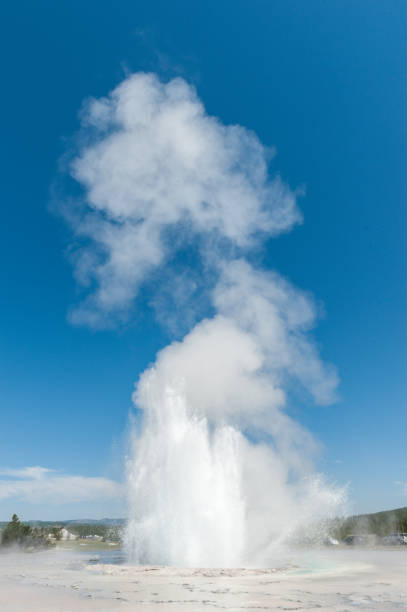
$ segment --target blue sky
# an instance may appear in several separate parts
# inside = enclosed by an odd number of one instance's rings
[[[371,511],[407,505],[406,401],[406,301],[405,260],[406,195],[407,8],[404,2],[251,1],[189,2],[24,2],[3,4],[1,24],[4,92],[1,101],[3,119],[1,256],[2,292],[0,300],[0,400],[1,404],[0,455],[3,483],[28,482],[43,477],[121,480],[127,423],[134,381],[171,337],[168,331],[158,324],[147,297],[139,301],[136,315],[126,324],[107,331],[71,325],[66,315],[79,298],[68,255],[73,235],[62,219],[51,211],[52,187],[58,179],[61,157],[70,149],[84,98],[105,96],[130,72],[153,71],[166,81],[178,75],[195,85],[208,113],[227,124],[239,124],[254,131],[265,145],[277,148],[273,167],[292,188],[305,188],[299,203],[305,222],[288,233],[268,242],[259,256],[263,267],[276,269],[298,287],[314,294],[324,312],[314,333],[324,359],[336,365],[341,379],[338,402],[328,407],[315,406],[307,399],[292,402],[290,413],[313,432],[323,447],[318,467],[340,483],[348,483],[354,511]],[[0,499],[0,520],[17,510],[25,519],[123,515],[122,501],[98,499],[98,482],[92,481],[96,494],[70,505],[63,499],[59,505],[17,493]],[[43,466],[56,472],[29,474],[21,470],[27,466]],[[58,481],[62,490],[68,481]]]

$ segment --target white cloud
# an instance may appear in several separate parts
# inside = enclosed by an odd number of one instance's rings
[[[48,474],[54,472],[54,470],[48,468],[44,468],[39,466],[32,466],[19,469],[0,469],[0,476],[14,477],[19,478],[35,479],[39,479]]]
[[[123,488],[120,483],[101,477],[88,477],[59,474],[50,469],[37,466],[15,470],[11,469],[0,469],[0,475],[15,478],[0,478],[0,500],[12,498],[34,503],[64,504],[62,503],[114,499],[123,496]]]
[[[155,268],[163,264],[179,243],[169,231],[176,232],[184,240],[211,244],[211,248],[204,248],[206,258],[214,253],[213,243],[244,250],[256,244],[262,236],[272,236],[289,229],[301,220],[294,194],[278,177],[271,180],[268,175],[267,151],[255,134],[240,126],[227,126],[207,114],[193,87],[178,78],[165,84],[152,74],[137,73],[127,78],[106,98],[89,101],[83,113],[83,146],[71,166],[71,174],[85,189],[84,216],[71,218],[78,236],[91,239],[91,243],[76,256],[76,274],[82,282],[95,283],[94,291],[72,315],[72,321],[94,325],[106,324],[114,315],[124,316],[146,277]]]

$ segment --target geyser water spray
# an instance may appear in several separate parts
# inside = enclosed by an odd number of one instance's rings
[[[71,176],[84,187],[84,198],[63,208],[81,244],[74,258],[77,278],[92,290],[71,314],[72,321],[97,327],[114,325],[129,318],[140,290],[153,278],[161,321],[171,309],[169,318],[193,322],[182,341],[173,342],[158,354],[155,364],[141,374],[133,399],[138,410],[127,467],[129,519],[126,540],[129,559],[137,563],[201,566],[230,566],[266,563],[272,549],[336,510],[342,491],[327,487],[311,466],[315,445],[311,435],[288,416],[287,390],[300,384],[318,404],[334,402],[337,377],[333,368],[323,363],[309,333],[316,317],[314,302],[275,273],[249,263],[263,242],[302,221],[295,195],[278,177],[269,176],[270,153],[253,133],[240,126],[228,126],[207,114],[193,87],[180,78],[163,84],[154,74],[132,74],[105,98],[88,100],[82,112],[82,132],[77,153],[70,166]],[[204,302],[207,317],[195,322]],[[174,257],[179,249],[185,250],[183,258]]]
[[[133,398],[143,412],[140,428],[134,429],[131,455],[128,462],[129,519],[126,541],[129,558],[136,563],[199,566],[233,567],[247,565],[264,565],[276,547],[299,535],[299,528],[309,533],[319,520],[335,515],[343,492],[327,486],[311,467],[312,442],[308,434],[282,412],[283,392],[272,383],[272,374],[267,372],[266,358],[254,335],[240,329],[234,321],[222,316],[198,324],[182,342],[172,344],[160,353],[154,366],[142,375]],[[324,536],[319,523],[318,535],[321,542]]]
[[[188,405],[183,390],[183,380],[174,381],[174,387],[157,385],[155,374],[151,372],[149,378],[145,383],[149,401],[141,438],[134,440],[134,455],[129,464],[128,479],[130,496],[130,513],[127,534],[127,545],[130,558],[139,563],[151,563],[181,565],[208,565],[231,566],[242,559],[245,542],[245,505],[242,488],[241,451],[242,437],[238,430],[228,425],[217,427],[211,432],[206,417],[194,413]]]

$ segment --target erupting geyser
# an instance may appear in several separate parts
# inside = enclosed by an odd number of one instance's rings
[[[82,148],[70,166],[73,177],[84,185],[83,214],[67,210],[78,234],[88,240],[76,256],[78,279],[95,283],[95,289],[71,315],[74,321],[96,326],[110,324],[128,317],[139,288],[153,277],[160,290],[156,303],[161,319],[191,321],[192,330],[179,342],[174,342],[160,352],[154,365],[142,374],[133,398],[142,415],[137,417],[127,469],[129,509],[127,548],[130,560],[139,563],[202,566],[231,566],[266,563],[274,547],[334,513],[343,493],[327,485],[312,469],[313,437],[286,414],[286,390],[299,382],[319,404],[333,402],[337,380],[333,367],[323,365],[308,333],[316,318],[313,301],[275,273],[250,264],[251,253],[265,240],[301,221],[294,194],[279,178],[269,179],[267,163],[268,153],[254,134],[239,126],[226,126],[207,114],[194,89],[180,78],[164,84],[156,76],[141,73],[129,77],[106,98],[89,101],[84,110]],[[188,266],[188,252],[193,251],[194,266]],[[196,323],[197,313],[205,310],[203,321]],[[156,277],[162,267],[166,270],[159,284]],[[182,248],[185,256],[177,259],[174,252]]]
[[[280,384],[288,374],[303,375],[302,368],[319,369],[320,365],[311,346],[307,344],[301,330],[310,314],[308,302],[279,279],[253,271],[245,262],[233,262],[215,290],[215,301],[221,314],[200,323],[179,343],[173,343],[159,354],[155,365],[142,375],[134,397],[136,405],[144,410],[140,431],[134,431],[133,455],[128,464],[129,506],[130,510],[127,543],[130,558],[139,563],[228,567],[266,563],[275,546],[295,536],[298,527],[308,531],[318,520],[334,515],[342,493],[326,486],[321,478],[311,472],[312,439],[303,429],[282,412],[285,396]],[[307,376],[316,393],[327,394],[327,387],[317,382],[308,370]],[[276,295],[273,304],[267,301],[267,291]],[[250,293],[245,291],[251,281]]]
[[[194,414],[188,407],[181,382],[174,388],[154,389],[155,382],[153,373],[145,383],[150,402],[140,449],[135,443],[135,457],[129,470],[130,503],[131,513],[127,536],[127,542],[130,558],[140,563],[152,563],[181,565],[228,566],[239,563],[243,555],[245,543],[245,506],[242,494],[241,469],[243,436],[232,426],[220,426],[210,433],[207,420]]]

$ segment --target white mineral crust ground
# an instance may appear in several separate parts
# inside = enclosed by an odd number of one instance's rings
[[[407,608],[407,549],[395,548],[391,550],[364,550],[348,549],[287,553],[274,568],[258,569],[185,569],[149,566],[111,565],[89,563],[91,556],[56,551],[40,553],[9,553],[0,555],[0,612],[69,612],[97,610],[103,612],[127,611],[164,612],[174,611],[196,612],[212,610],[242,611],[275,610],[307,610],[349,612],[356,610],[399,611]]]

